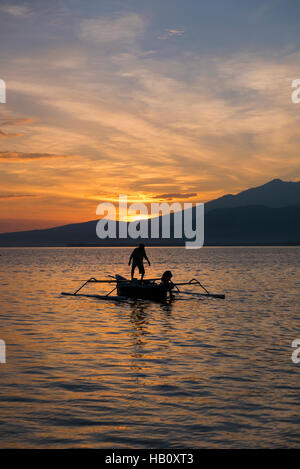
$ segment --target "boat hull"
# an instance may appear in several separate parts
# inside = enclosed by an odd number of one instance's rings
[[[151,283],[147,284],[147,283],[130,282],[130,281],[126,282],[122,281],[122,282],[117,284],[117,291],[118,295],[138,299],[143,299],[147,300],[163,302],[167,299],[167,292],[164,286]]]

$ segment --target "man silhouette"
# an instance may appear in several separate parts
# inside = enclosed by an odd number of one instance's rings
[[[139,244],[139,246],[133,250],[133,251],[130,256],[128,263],[129,267],[132,262],[131,275],[131,281],[133,278],[135,269],[137,266],[141,275],[141,280],[142,282],[145,272],[143,261],[144,259],[148,262],[149,266],[151,265],[145,251],[145,245],[143,244]]]

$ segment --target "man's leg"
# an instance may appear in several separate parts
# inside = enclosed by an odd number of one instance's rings
[[[136,266],[133,262],[131,270],[131,279],[132,281],[134,277],[134,273]]]

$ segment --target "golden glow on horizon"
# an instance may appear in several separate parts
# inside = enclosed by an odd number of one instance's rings
[[[121,221],[124,221],[128,222],[137,221],[147,220],[147,219],[151,218],[151,215],[146,216],[144,215],[127,215],[127,217],[117,218]]]

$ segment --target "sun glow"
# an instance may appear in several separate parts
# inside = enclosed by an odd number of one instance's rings
[[[125,217],[123,217],[118,220],[123,221],[129,222],[136,221],[140,221],[150,219],[152,217],[151,214],[147,216],[148,215],[140,214],[133,214],[131,215],[129,214]]]

